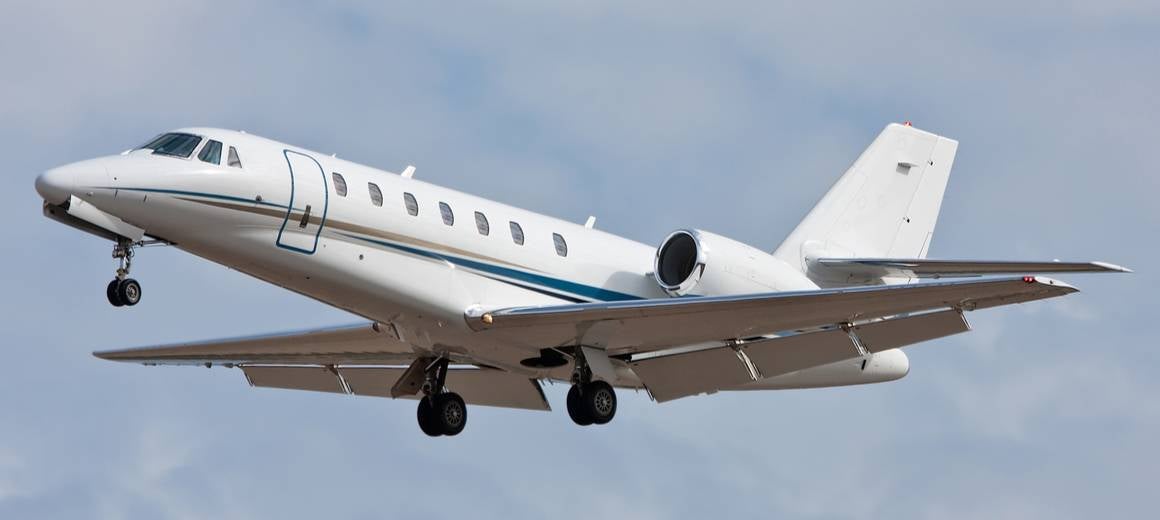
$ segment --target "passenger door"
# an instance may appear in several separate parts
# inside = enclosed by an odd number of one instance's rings
[[[328,204],[328,188],[324,170],[318,162],[310,156],[290,150],[285,150],[291,184],[291,192],[286,216],[277,237],[276,243],[280,247],[306,254],[313,254],[317,248],[318,238],[325,223]]]

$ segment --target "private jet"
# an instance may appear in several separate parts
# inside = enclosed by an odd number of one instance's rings
[[[252,337],[94,352],[99,359],[146,364],[239,368],[251,386],[418,400],[419,428],[429,436],[455,436],[466,427],[468,404],[548,411],[543,382],[570,383],[565,405],[572,421],[581,426],[607,424],[617,412],[617,389],[643,391],[656,402],[719,392],[829,387],[893,381],[908,375],[909,361],[900,348],[968,331],[967,312],[1067,295],[1078,290],[1043,273],[1130,272],[1106,262],[928,260],[927,256],[958,142],[903,124],[888,125],[783,241],[771,252],[701,229],[674,230],[655,247],[596,229],[594,217],[580,225],[418,180],[413,165],[396,174],[239,131],[191,127],[164,133],[133,150],[45,170],[35,181],[46,217],[110,241],[117,268],[105,291],[110,305],[129,308],[142,301],[142,285],[129,276],[135,252],[146,246],[169,245],[364,318],[356,325]]]

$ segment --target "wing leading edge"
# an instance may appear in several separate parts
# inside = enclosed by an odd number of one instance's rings
[[[606,349],[611,354],[635,354],[695,344],[759,337],[789,331],[806,330],[910,313],[947,309],[967,311],[1061,296],[1078,291],[1075,287],[1056,280],[1031,277],[1005,277],[989,279],[934,282],[904,285],[861,287],[714,297],[677,298],[535,307],[523,307],[492,310],[470,309],[465,316],[470,327],[485,334],[495,334],[514,344],[531,347],[585,345]]]

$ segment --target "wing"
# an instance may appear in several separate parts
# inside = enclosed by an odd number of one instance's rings
[[[105,360],[135,362],[153,365],[205,365],[283,364],[290,365],[305,364],[326,365],[349,364],[408,364],[415,356],[410,345],[400,341],[392,326],[360,324],[347,326],[290,332],[259,336],[160,346],[94,352],[95,356]]]
[[[966,311],[1061,296],[1078,291],[1074,287],[1055,280],[1031,277],[1008,277],[991,279],[757,294],[736,296],[679,298],[500,309],[489,311],[470,309],[466,316],[469,326],[483,334],[490,334],[511,344],[528,348],[581,345],[603,348],[613,355],[634,354],[684,346],[758,337],[790,331],[801,331],[910,313],[947,309]]]
[[[811,261],[811,270],[831,280],[872,280],[887,277],[926,278],[959,277],[974,277],[987,275],[1042,273],[1111,272],[1132,272],[1124,267],[1102,262],[1028,262],[992,261],[863,258],[822,258]]]
[[[107,360],[142,363],[149,365],[221,365],[241,368],[251,386],[271,388],[307,390],[392,398],[392,390],[406,371],[406,367],[418,358],[409,344],[401,340],[392,326],[375,324],[361,324],[270,335],[182,344],[95,352],[95,356]],[[539,382],[521,375],[488,368],[461,365],[450,367],[446,387],[460,394],[468,404],[542,410],[550,410]],[[414,399],[414,393],[400,397]],[[457,359],[462,363],[470,359]]]

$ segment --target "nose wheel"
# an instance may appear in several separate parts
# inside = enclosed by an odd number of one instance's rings
[[[135,244],[127,239],[121,238],[114,246],[112,256],[120,262],[114,279],[108,284],[106,292],[109,303],[116,307],[136,305],[141,300],[142,291],[139,282],[128,277],[134,252]]]

